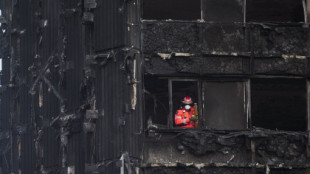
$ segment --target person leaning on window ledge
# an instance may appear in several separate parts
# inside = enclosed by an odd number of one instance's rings
[[[193,102],[191,98],[192,97],[187,96],[183,99],[182,103],[182,107],[178,110],[177,111],[175,115],[175,124],[177,127],[188,128],[194,128],[196,127],[196,123],[197,119],[195,117],[195,111],[193,107],[192,106]]]

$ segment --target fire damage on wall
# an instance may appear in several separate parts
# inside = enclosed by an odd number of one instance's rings
[[[2,0],[0,4],[0,57],[2,64],[1,76],[0,139],[0,173],[72,174],[87,173],[91,174],[112,173],[131,174],[170,173],[224,174],[271,173],[308,173],[310,164],[309,117],[310,66],[309,62],[310,34],[309,30],[310,4],[307,0],[103,0]],[[176,122],[182,101],[185,96],[191,96],[193,113],[192,128],[185,128],[186,122],[180,124]]]

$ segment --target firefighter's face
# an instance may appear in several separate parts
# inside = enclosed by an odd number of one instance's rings
[[[187,104],[183,107],[187,110],[191,109],[191,105]]]

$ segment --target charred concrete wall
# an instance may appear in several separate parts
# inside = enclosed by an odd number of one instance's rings
[[[241,75],[266,74],[297,75],[303,76],[307,75],[308,70],[307,65],[307,58],[309,53],[308,42],[309,29],[302,26],[291,26],[259,24],[228,24],[173,22],[146,22],[143,23],[143,50],[145,57],[150,58],[145,61],[146,73],[155,74],[170,74],[185,73],[185,72],[204,75],[213,74],[237,74]],[[192,58],[184,58],[181,53],[189,53],[185,56],[189,56]],[[189,67],[182,68],[182,62],[188,64]],[[168,55],[162,59],[158,58],[161,55]],[[157,68],[156,64],[160,65],[161,69]],[[173,62],[176,62],[174,66]]]

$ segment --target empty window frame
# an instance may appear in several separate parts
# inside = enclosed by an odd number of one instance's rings
[[[304,0],[246,0],[246,21],[249,22],[291,22],[296,23],[305,21]]]
[[[175,20],[197,20],[201,19],[201,0],[143,0],[142,7],[142,17],[143,19],[152,20],[166,20],[170,19]]]
[[[184,97],[189,96],[192,98],[193,102],[198,104],[199,118],[199,127],[220,130],[242,130],[248,128],[249,102],[249,83],[247,80],[243,81],[215,81],[191,79],[171,79],[149,76],[151,75],[144,75],[145,99],[145,113],[147,125],[156,125],[163,128],[173,128],[177,126],[174,123],[174,115],[178,109],[180,109],[182,102],[181,102]]]
[[[163,79],[149,75],[145,75],[144,78],[144,93],[145,109],[144,107],[147,124],[147,125],[154,124],[159,125],[157,126],[167,127],[168,123],[169,109],[169,104],[168,79]]]
[[[244,20],[244,9],[244,0],[203,0],[202,3],[203,18],[205,21],[222,22],[243,22]]]
[[[297,131],[305,131],[307,124],[307,87],[305,79],[274,78],[257,78],[255,79],[251,79],[251,112],[252,126],[260,127],[268,129],[276,130]]]
[[[249,103],[249,81],[214,81],[216,82],[208,81],[204,81],[203,84],[202,97],[203,95],[203,115],[204,123],[205,127],[218,130],[242,130],[248,128]]]

